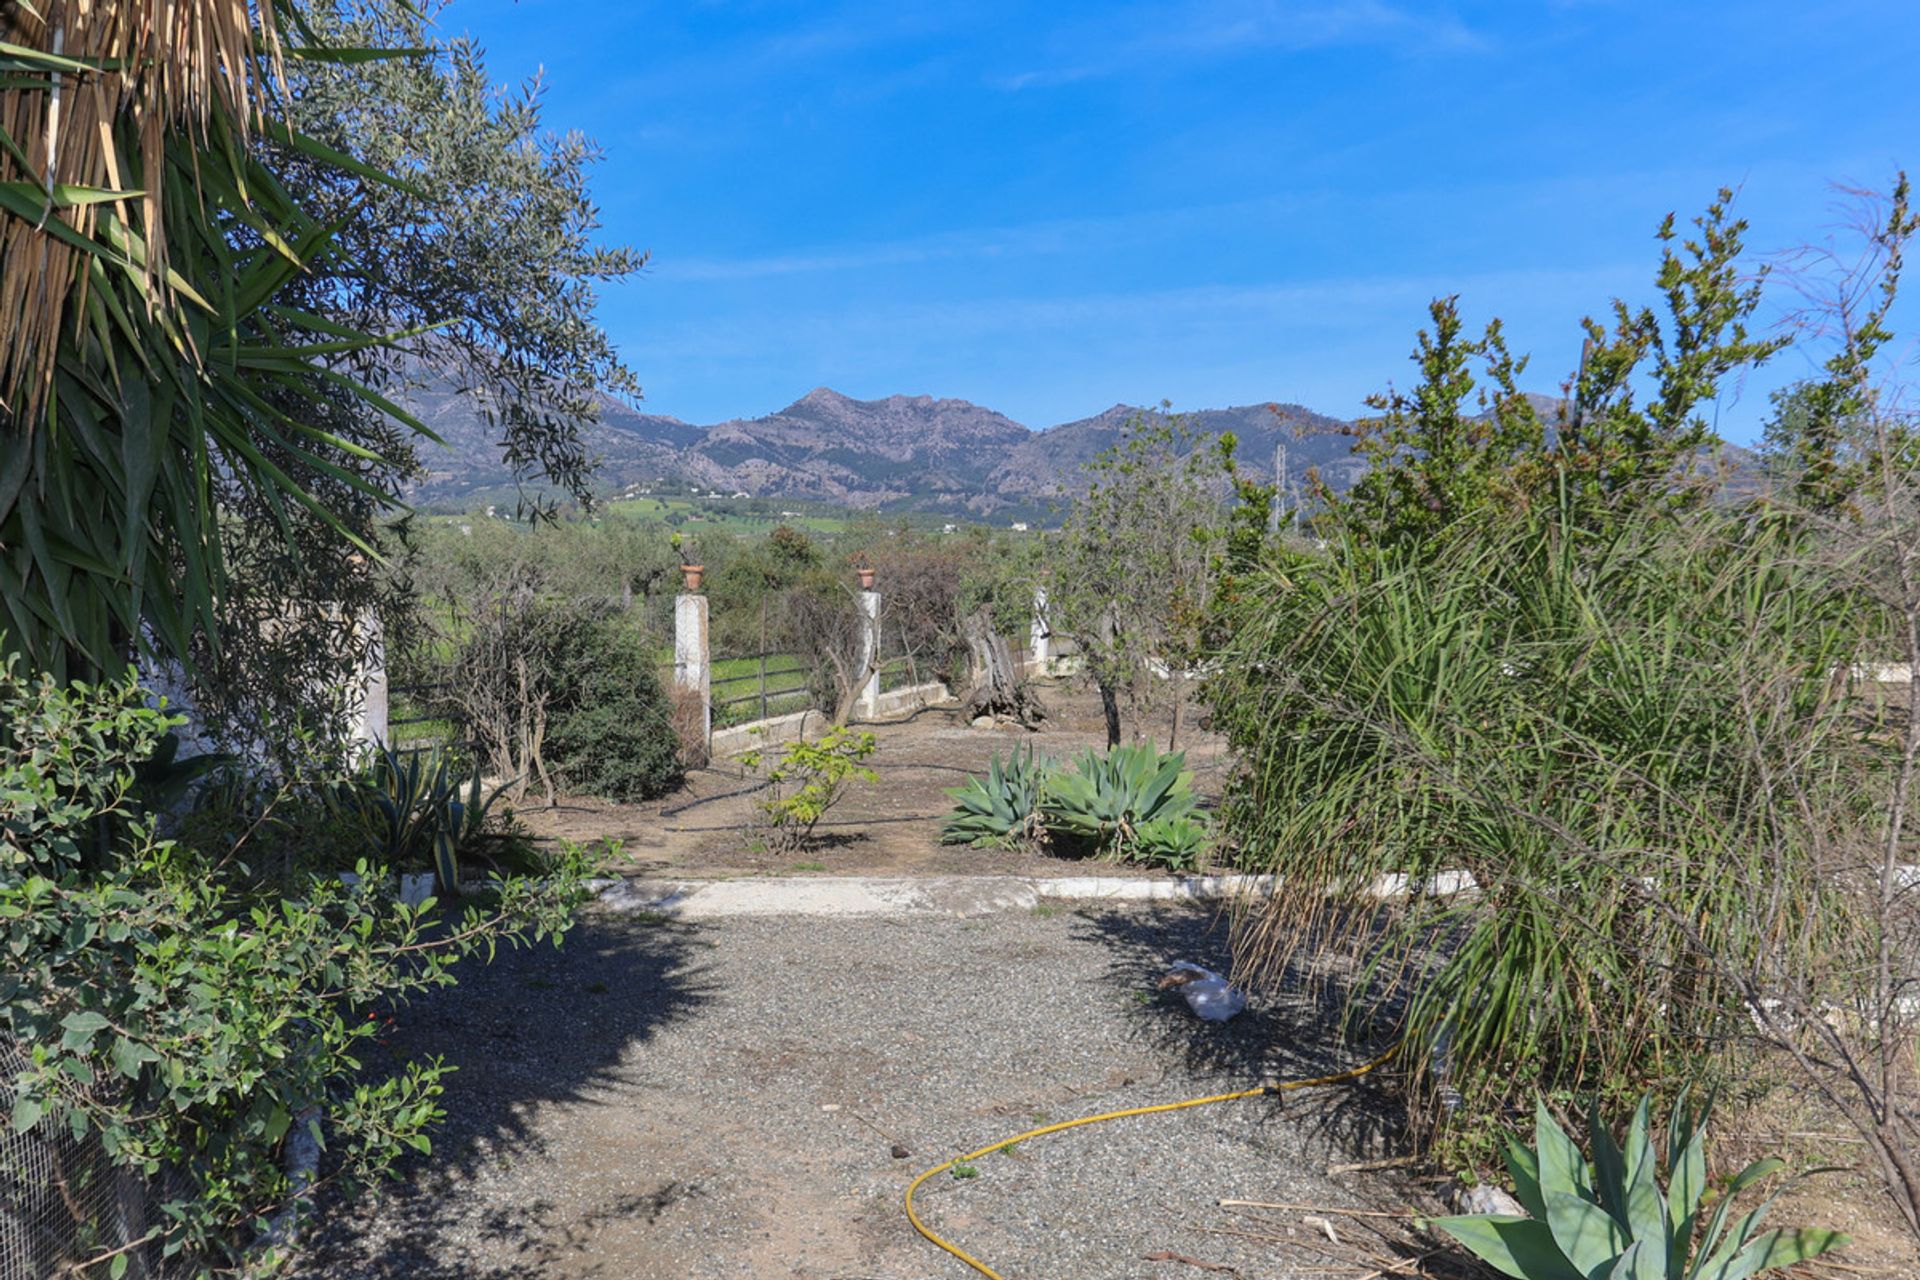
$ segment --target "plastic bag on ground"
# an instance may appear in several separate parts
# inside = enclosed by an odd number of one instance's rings
[[[1246,995],[1231,985],[1225,977],[1205,967],[1185,961],[1175,964],[1172,971],[1157,984],[1161,990],[1178,987],[1190,1009],[1198,1017],[1209,1022],[1223,1022],[1243,1011],[1248,1003]]]

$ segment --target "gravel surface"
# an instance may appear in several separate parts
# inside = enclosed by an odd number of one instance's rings
[[[1225,933],[1204,909],[1039,909],[971,919],[731,919],[694,925],[596,912],[557,950],[510,953],[400,1018],[394,1052],[444,1055],[461,1067],[448,1086],[449,1129],[403,1185],[378,1201],[328,1210],[302,1272],[327,1277],[673,1277],[962,1278],[974,1273],[916,1236],[899,1208],[904,1185],[917,1171],[1036,1124],[1328,1071],[1364,1059],[1364,1048],[1340,1044],[1305,999],[1267,998],[1224,1027],[1201,1023],[1153,984],[1178,958],[1223,966]],[[1253,1217],[1215,1206],[1220,1197],[1359,1208],[1395,1198],[1373,1175],[1328,1175],[1327,1167],[1388,1154],[1390,1108],[1362,1084],[1129,1119],[1035,1140],[976,1162],[977,1177],[932,1179],[919,1198],[925,1220],[1013,1280],[1213,1276],[1198,1261],[1251,1277],[1360,1276],[1353,1236],[1371,1220],[1338,1218],[1339,1248],[1292,1212]]]

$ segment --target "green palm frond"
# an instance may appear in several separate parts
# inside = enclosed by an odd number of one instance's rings
[[[374,552],[300,478],[319,477],[380,500],[385,496],[344,458],[376,461],[368,451],[315,426],[341,394],[357,397],[423,435],[426,427],[341,371],[345,357],[410,336],[354,332],[273,303],[277,294],[325,259],[336,230],[299,209],[262,159],[261,138],[312,152],[315,146],[257,116],[255,97],[203,101],[195,122],[177,124],[153,147],[129,109],[102,121],[115,163],[85,186],[0,181],[0,262],[9,281],[28,278],[59,295],[58,323],[0,306],[8,349],[18,350],[44,329],[53,334],[44,396],[35,392],[32,371],[12,370],[0,416],[0,632],[33,666],[63,676],[119,670],[143,650],[186,660],[196,637],[214,641],[224,579],[220,490],[236,486],[261,497],[283,529],[299,507],[371,556]],[[57,71],[52,56],[10,45],[0,50],[0,77]],[[35,143],[0,130],[0,143],[17,171]],[[270,41],[274,6],[265,5],[258,17]]]

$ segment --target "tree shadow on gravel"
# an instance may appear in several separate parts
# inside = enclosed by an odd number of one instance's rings
[[[712,996],[705,955],[712,946],[698,928],[639,915],[592,914],[578,922],[558,950],[549,944],[499,952],[491,964],[474,959],[457,968],[458,984],[401,1009],[369,1069],[389,1071],[405,1060],[441,1057],[458,1069],[445,1078],[446,1124],[433,1135],[433,1153],[407,1160],[402,1182],[371,1192],[357,1204],[323,1203],[298,1262],[299,1274],[365,1280],[526,1280],[545,1275],[593,1234],[597,1221],[561,1222],[550,1204],[537,1198],[472,1219],[458,1211],[463,1186],[484,1168],[540,1156],[545,1146],[534,1125],[542,1104],[578,1102],[610,1106],[646,1105],[637,1095],[648,1088],[620,1070],[627,1055],[667,1027],[693,1016]],[[645,1216],[655,1196],[672,1194],[670,1189],[612,1200],[600,1211],[603,1217]],[[493,1260],[483,1264],[466,1255],[482,1240]],[[520,1256],[500,1263],[503,1242]],[[569,1275],[588,1275],[574,1260]]]
[[[1103,946],[1109,954],[1108,973],[1117,984],[1138,994],[1126,1007],[1137,1034],[1162,1052],[1177,1056],[1197,1079],[1216,1081],[1221,1091],[1327,1075],[1359,1066],[1390,1047],[1390,1040],[1352,1040],[1342,1031],[1340,994],[1292,967],[1254,995],[1245,1011],[1224,1023],[1209,1023],[1192,1015],[1178,989],[1157,992],[1152,985],[1182,960],[1224,973],[1232,970],[1227,916],[1194,906],[1150,910],[1086,908],[1075,913],[1074,938]],[[1351,1153],[1358,1162],[1404,1150],[1405,1108],[1385,1089],[1385,1079],[1365,1076],[1353,1081],[1286,1094],[1268,1111],[1268,1123],[1285,1115],[1292,1124],[1304,1122],[1325,1141]]]

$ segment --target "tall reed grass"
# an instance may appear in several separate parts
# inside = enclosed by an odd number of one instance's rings
[[[1538,1090],[1628,1099],[1645,1086],[1715,1075],[1742,1038],[1746,995],[1728,975],[1743,957],[1822,945],[1834,889],[1822,870],[1816,829],[1864,807],[1886,758],[1863,730],[1850,668],[1867,622],[1786,524],[1714,511],[1643,510],[1603,522],[1552,504],[1526,513],[1490,513],[1413,548],[1385,549],[1339,539],[1315,557],[1296,557],[1240,581],[1211,707],[1242,761],[1223,818],[1242,865],[1282,876],[1277,896],[1237,922],[1242,976],[1341,959],[1349,1012],[1394,1023],[1417,1098],[1448,1102],[1419,1112],[1443,1130],[1499,1120]],[[1465,870],[1477,888],[1464,894],[1429,892],[1440,873]],[[1404,900],[1382,903],[1380,884],[1408,884]]]

